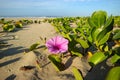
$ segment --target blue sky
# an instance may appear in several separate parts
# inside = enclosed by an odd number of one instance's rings
[[[0,16],[2,17],[19,16],[17,17],[22,16],[26,17],[26,16],[30,17],[30,16],[34,17],[41,16],[89,16],[95,11],[99,10],[103,10],[107,11],[109,15],[120,15],[120,0],[0,0]]]

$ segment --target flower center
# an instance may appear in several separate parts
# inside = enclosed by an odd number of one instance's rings
[[[54,46],[52,47],[56,50],[59,50],[59,46]]]

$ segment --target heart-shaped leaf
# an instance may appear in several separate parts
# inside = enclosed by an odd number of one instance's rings
[[[107,13],[104,11],[95,11],[92,15],[90,19],[88,21],[91,27],[92,26],[98,28],[104,27],[102,26],[104,25],[106,21]]]

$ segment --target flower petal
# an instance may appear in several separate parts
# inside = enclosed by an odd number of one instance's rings
[[[55,54],[60,53],[66,52],[68,49],[68,40],[60,36],[55,36],[57,37],[54,37],[47,41],[46,44],[47,47],[50,52]]]
[[[54,44],[54,39],[51,39],[47,41],[46,44],[47,47],[55,45]]]
[[[68,46],[66,45],[62,45],[60,49],[60,53],[61,51],[62,53],[67,51],[68,50]]]
[[[68,40],[60,36],[57,36],[55,43],[55,45],[56,45],[60,46],[66,44],[64,45],[68,45]]]

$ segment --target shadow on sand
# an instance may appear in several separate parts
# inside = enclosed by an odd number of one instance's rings
[[[85,77],[85,79],[83,80],[105,80],[105,78],[108,72],[112,67],[111,65],[111,67],[106,64],[106,61],[103,61],[103,62],[97,65],[90,70]]]
[[[14,55],[22,53],[22,52],[27,49],[23,49],[23,47],[13,47],[15,48],[11,48],[1,51],[0,55],[0,59],[4,58],[5,57]],[[21,58],[20,57],[18,58],[13,59],[6,61],[6,59],[4,63],[3,61],[2,64],[0,61],[0,67],[2,67],[8,65],[17,61]]]
[[[2,63],[0,63],[0,67],[2,67],[15,62],[19,60],[20,58],[21,57],[17,58],[16,58]]]
[[[24,47],[12,47],[14,48],[9,48],[5,50],[1,50],[0,53],[1,51],[0,55],[0,59],[4,57],[11,56],[17,54],[18,54],[25,51],[26,50],[28,50],[23,48]]]
[[[11,75],[4,80],[14,80],[16,77],[17,76],[13,74]]]

